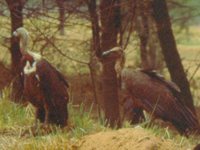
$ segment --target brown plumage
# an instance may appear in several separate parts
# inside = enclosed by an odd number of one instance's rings
[[[152,71],[134,71],[130,69],[123,69],[121,73],[122,86],[122,90],[126,93],[124,94],[131,96],[132,99],[139,109],[140,108],[141,108],[156,118],[159,118],[165,121],[168,121],[172,123],[181,134],[189,134],[190,132],[194,132],[199,131],[200,128],[199,123],[195,115],[191,112],[189,108],[181,102],[180,95],[180,91],[178,87],[173,83],[169,81],[166,81],[164,78]]]
[[[42,123],[49,124],[54,124],[58,125],[63,126],[67,125],[68,113],[67,107],[68,99],[69,97],[67,92],[68,84],[65,79],[60,72],[59,72],[45,60],[43,59],[36,63],[36,71],[29,74],[24,73],[23,75],[24,87],[24,96],[27,98],[29,102],[31,102],[36,109],[36,118],[40,120]]]

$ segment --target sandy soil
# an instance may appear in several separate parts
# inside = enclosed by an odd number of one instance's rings
[[[78,149],[83,150],[181,150],[183,149],[179,146],[174,144],[173,142],[174,141],[161,139],[153,135],[149,132],[139,127],[135,128],[128,128],[122,129],[115,131],[109,131],[101,132],[83,137],[81,141]]]

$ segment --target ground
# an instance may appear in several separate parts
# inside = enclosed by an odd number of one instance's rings
[[[135,149],[140,150],[177,150],[182,149],[181,146],[174,144],[174,142],[170,140],[166,140],[161,138],[159,138],[153,135],[149,132],[145,130],[140,127],[135,127],[137,128],[128,128],[122,129],[115,131],[100,132],[92,135],[84,136],[80,142],[79,150],[133,150]]]

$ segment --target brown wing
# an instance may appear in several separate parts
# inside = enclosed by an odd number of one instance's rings
[[[143,108],[145,110],[156,117],[170,122],[177,128],[180,133],[186,133],[187,130],[194,130],[200,127],[197,119],[195,115],[183,104],[182,105],[181,100],[177,99],[172,92],[166,85],[166,84],[162,82],[158,79],[140,71],[135,72],[133,71],[124,71],[126,72],[122,72],[122,79],[124,83],[126,91],[133,97],[133,100],[137,100]]]
[[[45,60],[43,59],[37,63],[37,71],[36,73],[39,77],[40,82],[40,86],[44,88],[48,94],[54,97],[58,96],[59,97],[68,97],[67,89],[69,86],[68,82],[65,80],[64,76],[49,63]]]
[[[68,84],[66,80],[64,79],[63,75],[59,72],[51,65],[45,60],[43,59],[44,60],[40,60],[37,64],[37,69],[36,74],[39,76],[40,86],[43,92],[45,99],[45,105],[47,105],[50,116],[49,117],[49,122],[51,122],[59,125],[64,126],[66,125],[68,116],[67,105],[69,97],[67,92]]]

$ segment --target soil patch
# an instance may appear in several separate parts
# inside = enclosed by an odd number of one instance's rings
[[[171,140],[162,139],[153,135],[149,132],[140,127],[135,127],[137,128],[128,128],[122,129],[115,131],[111,131],[101,132],[91,135],[86,136],[82,138],[81,143],[79,149],[82,150],[177,150],[182,149],[181,147],[177,145]]]

